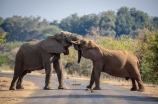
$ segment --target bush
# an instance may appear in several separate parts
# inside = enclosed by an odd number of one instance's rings
[[[0,66],[4,64],[7,64],[7,60],[0,52]]]
[[[141,58],[140,62],[141,60],[142,76],[143,80],[154,83],[158,83],[158,31],[149,31],[148,29],[144,29],[143,32],[141,32],[137,38],[138,41],[139,39],[139,55]]]
[[[0,53],[1,56],[0,55],[0,60],[3,60],[2,62],[4,63],[2,64],[8,65],[9,68],[10,66],[10,69],[13,69],[15,61],[15,57],[17,52],[22,44],[21,42],[14,42],[10,45],[6,45],[2,51],[1,49],[1,55]],[[1,63],[0,65],[2,65]],[[2,56],[2,59],[1,57]]]

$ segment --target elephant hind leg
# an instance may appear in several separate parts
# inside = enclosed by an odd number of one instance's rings
[[[17,81],[18,77],[19,76],[15,74],[15,73],[14,71],[13,81],[12,79],[11,85],[9,89],[10,90],[16,90],[15,85]]]
[[[27,73],[27,71],[23,71],[25,72],[21,72],[23,73],[20,75],[18,80],[17,83],[16,89],[24,89],[24,87],[22,85],[23,78]]]
[[[136,80],[135,79],[131,79],[132,83],[132,86],[131,91],[137,91],[138,89],[136,84]]]
[[[22,64],[23,66],[22,61],[23,60],[18,61],[20,60],[16,60],[14,70],[13,81],[12,79],[11,85],[9,89],[10,90],[15,90],[16,89],[15,86],[16,88],[16,83],[18,79],[22,69]]]
[[[137,90],[141,92],[145,91],[145,89],[143,83],[141,79],[141,75],[140,75],[138,67],[135,65],[131,65],[133,66],[129,66],[131,67],[130,72],[132,80],[133,78],[132,82],[134,85],[135,81],[133,80],[136,80],[138,84],[139,89]]]
[[[138,90],[138,91],[143,92],[145,91],[145,89],[143,85],[143,83],[141,79],[141,77],[138,77],[136,80],[138,84],[139,89]]]

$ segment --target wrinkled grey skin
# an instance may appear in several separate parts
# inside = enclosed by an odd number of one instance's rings
[[[65,89],[63,73],[62,64],[60,58],[60,54],[63,53],[65,54],[63,55],[68,55],[69,53],[68,47],[72,45],[71,42],[72,41],[79,40],[80,37],[77,35],[64,31],[59,32],[59,33],[52,36],[47,37],[46,39],[41,41],[33,39],[28,41],[24,42],[17,53],[15,61],[14,74],[13,79],[11,83],[10,90],[20,89],[24,89],[24,87],[22,85],[23,78],[27,73],[31,73],[31,71],[45,69],[46,75],[45,81],[45,85],[44,90],[50,90],[52,89],[50,84],[51,80],[52,72],[53,68],[54,68],[57,74],[59,85],[58,89]]]
[[[132,81],[132,86],[131,91],[135,91],[137,90],[142,92],[145,91],[145,90],[141,77],[139,70],[139,62],[137,57],[132,53],[128,51],[124,50],[109,50],[104,48],[97,45],[94,41],[85,39],[82,39],[78,41],[72,41],[73,44],[75,49],[78,50],[79,55],[78,56],[78,62],[80,62],[81,56],[88,59],[92,60],[93,64],[93,68],[91,76],[90,84],[86,87],[92,89],[94,81],[96,86],[93,89],[96,90],[100,90],[100,76],[101,72],[104,72],[117,77],[120,77],[128,79],[129,77]],[[138,83],[138,88],[136,83],[136,82]]]

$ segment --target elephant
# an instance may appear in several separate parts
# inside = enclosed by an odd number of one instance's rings
[[[145,91],[145,89],[142,81],[141,78],[139,67],[139,61],[137,57],[132,53],[126,50],[119,49],[117,50],[109,50],[97,45],[94,41],[85,39],[81,39],[81,40],[71,42],[74,46],[75,49],[78,50],[78,63],[80,62],[81,56],[85,58],[90,59],[93,63],[93,69],[91,75],[90,84],[86,87],[95,90],[100,90],[100,76],[101,72],[104,72],[109,74],[113,76],[120,77],[128,79],[130,78],[132,81],[132,86],[131,91],[135,91],[137,90],[141,92]],[[95,81],[95,86],[96,87],[92,88],[94,83]],[[136,82],[137,80],[138,85],[137,87]],[[138,88],[139,86],[139,90]]]
[[[53,68],[54,68],[57,74],[59,84],[58,89],[65,89],[63,74],[62,64],[60,58],[60,54],[63,53],[65,54],[63,55],[69,55],[69,51],[68,46],[69,48],[72,44],[71,41],[76,41],[80,39],[80,36],[66,31],[62,31],[54,35],[49,36],[45,39],[44,40],[40,40],[32,39],[25,42],[22,45],[18,51],[16,55],[15,62],[14,72],[13,79],[11,83],[10,90],[23,89],[25,88],[22,85],[23,78],[27,73],[31,73],[31,71],[45,69],[46,74],[45,81],[45,85],[44,90],[51,90],[52,88],[50,83],[51,81],[52,72]]]

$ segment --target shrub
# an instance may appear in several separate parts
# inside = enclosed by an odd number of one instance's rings
[[[158,83],[158,31],[149,31],[148,29],[144,29],[143,32],[141,32],[137,38],[137,39],[139,42],[139,55],[141,58],[140,62],[141,60],[142,76],[143,80],[148,81],[154,83]]]
[[[7,64],[7,60],[0,52],[0,66],[4,64]]]

